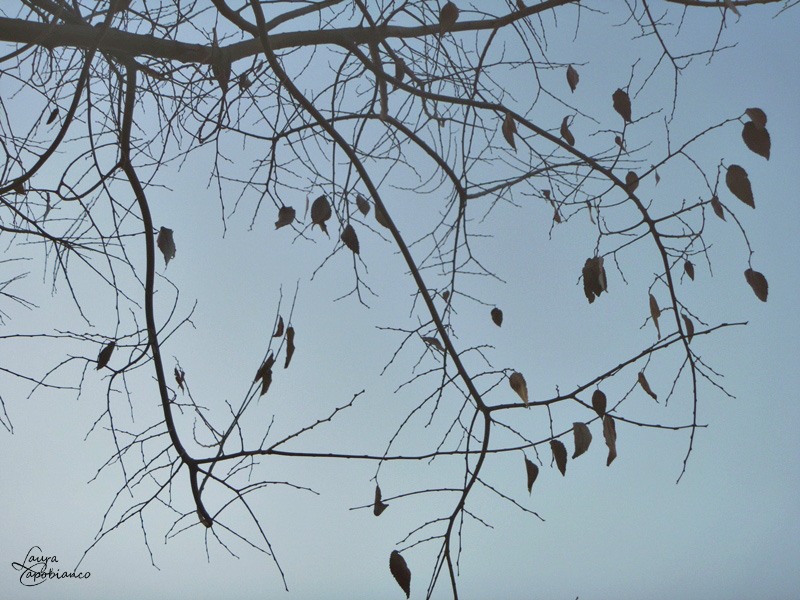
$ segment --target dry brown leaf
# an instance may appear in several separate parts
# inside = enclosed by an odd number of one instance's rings
[[[289,365],[295,350],[294,340],[295,334],[295,329],[291,326],[287,328],[285,335],[286,343],[287,343],[286,356],[284,368],[288,368]]]
[[[752,122],[748,122],[743,125],[742,136],[743,140],[748,148],[755,153],[769,160],[770,156],[771,140],[768,132],[765,127],[760,127]]]
[[[627,122],[631,122],[631,102],[627,93],[621,89],[617,89],[612,95],[613,107],[618,114]]]
[[[562,474],[563,477],[565,475],[567,460],[567,452],[563,443],[559,440],[553,439],[550,444],[554,459],[559,470]]]
[[[53,123],[56,119],[59,113],[59,109],[58,107],[54,109],[53,109],[48,118],[46,122],[47,126]]]
[[[96,370],[99,370],[103,368],[107,365],[114,350],[116,346],[115,341],[111,341],[111,342],[101,349],[98,355],[97,362]]]
[[[602,418],[605,413],[607,405],[607,400],[606,396],[602,391],[598,389],[593,392],[592,399],[592,406],[596,413]]]
[[[626,190],[632,194],[638,187],[639,183],[639,179],[635,172],[629,171],[626,175],[626,180],[625,178],[626,186]]]
[[[185,379],[185,372],[177,366],[174,369],[174,376],[176,381],[182,393],[185,391],[184,385]]]
[[[571,146],[575,146],[575,139],[568,127],[569,116],[565,116],[562,122],[560,130],[560,134],[564,141]]]
[[[157,246],[164,256],[165,262],[165,267],[168,265],[169,261],[175,257],[176,251],[173,235],[173,230],[165,227],[161,227],[157,239]]]
[[[498,308],[493,308],[491,312],[491,319],[499,328],[502,324],[503,320],[503,311]]]
[[[572,92],[574,93],[579,81],[579,76],[577,72],[572,65],[569,65],[567,69],[566,76],[567,81]]]
[[[344,244],[355,254],[359,254],[359,242],[356,234],[354,229],[351,224],[348,223],[344,229],[341,235],[341,239]]]
[[[373,511],[374,516],[380,516],[384,510],[388,507],[388,504],[382,502],[380,486],[376,485],[374,504]]]
[[[723,209],[723,206],[716,195],[711,198],[711,204],[715,214],[724,221],[726,220]]]
[[[529,493],[530,494],[534,483],[538,476],[539,470],[538,466],[525,457],[525,462],[527,478],[527,485]]]
[[[267,359],[258,370],[255,381],[261,380],[262,385],[261,386],[260,396],[266,394],[272,382],[272,367],[276,360],[271,352]]]
[[[734,4],[732,0],[723,0],[723,3],[727,9],[731,10],[733,13],[740,17],[741,15],[740,13]]]
[[[427,345],[435,348],[441,352],[444,352],[444,349],[441,343],[438,339],[434,337],[422,336],[422,339]]]
[[[323,194],[314,201],[311,207],[311,211],[312,229],[314,225],[319,225],[323,232],[328,233],[325,222],[331,218],[332,214],[331,208],[326,196]]]
[[[688,260],[686,260],[684,264],[684,270],[688,277],[693,281],[694,279],[695,272],[693,263]]]
[[[657,401],[657,395],[652,391],[646,378],[643,372],[639,372],[638,377],[638,381],[640,385],[647,394]]]
[[[502,132],[505,139],[514,150],[516,150],[516,146],[515,142],[514,135],[517,131],[516,125],[514,119],[510,114],[507,113],[502,125]]]
[[[275,224],[276,229],[289,225],[294,221],[295,217],[295,209],[291,207],[287,206],[282,206],[279,210],[278,219]]]
[[[529,405],[529,400],[527,386],[524,376],[521,373],[515,372],[509,377],[509,383],[511,387],[520,397],[527,408]]]
[[[227,93],[231,74],[231,58],[229,52],[221,50],[219,46],[215,29],[214,28],[211,55],[211,67],[213,76],[217,81],[223,93],[223,97]]]
[[[682,316],[686,330],[687,334],[687,343],[691,343],[694,333],[694,327],[693,323],[687,315],[683,314]]]
[[[280,337],[283,335],[284,331],[284,322],[282,316],[279,316],[279,320],[277,325],[276,330],[272,337]]]
[[[574,459],[586,452],[590,445],[592,438],[591,432],[585,423],[575,422],[573,425],[573,429],[575,450],[572,459]]]
[[[388,218],[380,206],[376,202],[375,207],[375,217],[377,222],[385,228],[390,229],[389,220]]]
[[[609,466],[617,456],[616,445],[616,436],[615,423],[613,419],[610,415],[605,415],[603,419],[603,433],[605,442],[609,449],[609,453],[607,459],[607,466]]]
[[[758,299],[759,299],[763,302],[767,302],[768,290],[768,284],[765,276],[761,273],[749,268],[745,271],[745,277],[747,282],[753,290]]]
[[[607,283],[605,270],[603,264],[604,260],[603,257],[595,257],[586,260],[582,273],[584,285],[584,292],[590,304],[594,302],[594,299],[600,295],[603,291],[607,291]]]
[[[368,215],[370,208],[370,204],[361,194],[357,194],[356,199],[356,204],[358,209],[364,216]]]
[[[447,302],[450,296],[450,291],[448,290],[444,290],[441,295],[445,302]]]
[[[410,591],[411,573],[404,559],[398,551],[394,550],[390,556],[390,561],[389,565],[391,573],[401,588],[406,594],[408,599],[410,596]]]
[[[649,303],[650,313],[656,327],[658,336],[660,339],[660,329],[658,319],[661,313],[660,309],[656,300],[654,296],[651,293],[649,296]]]
[[[740,166],[735,164],[728,167],[726,175],[726,182],[727,186],[732,193],[743,202],[749,206],[755,209],[754,199],[750,182],[746,171]]]

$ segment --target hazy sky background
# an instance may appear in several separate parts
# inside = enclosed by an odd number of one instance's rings
[[[528,497],[521,452],[492,456],[485,477],[545,520],[541,521],[480,490],[470,497],[471,509],[494,528],[468,521],[464,529],[459,597],[594,599],[741,598],[788,599],[800,596],[800,467],[798,341],[800,134],[797,7],[773,20],[776,7],[751,7],[729,21],[721,41],[739,45],[707,62],[700,57],[681,78],[672,143],[756,105],[768,114],[773,154],[768,162],[745,148],[736,123],[711,134],[695,151],[712,174],[720,159],[746,167],[753,185],[757,210],[746,207],[720,185],[720,199],[738,215],[754,251],[751,264],[769,280],[769,302],[758,301],[742,277],[749,257],[738,228],[711,215],[707,223],[711,270],[698,259],[696,280],[679,285],[685,301],[710,323],[748,321],[748,325],[695,339],[695,350],[720,374],[733,399],[704,384],[700,391],[699,429],[685,475],[677,486],[689,433],[645,430],[617,423],[618,459],[606,468],[606,446],[595,421],[592,447],[560,476],[544,448],[540,475]],[[129,522],[90,552],[79,568],[93,573],[88,581],[48,582],[36,588],[22,588],[12,567],[33,545],[58,558],[60,570],[71,570],[91,543],[122,477],[114,468],[87,484],[113,451],[106,431],[87,433],[105,407],[104,374],[89,369],[82,395],[40,391],[28,399],[30,387],[3,377],[1,392],[15,432],[0,431],[3,493],[0,499],[0,593],[3,598],[263,598],[402,598],[388,570],[388,555],[413,528],[452,509],[452,496],[416,496],[392,503],[378,520],[369,509],[349,510],[373,502],[375,463],[302,459],[262,461],[259,477],[313,488],[319,495],[276,486],[251,499],[286,575],[290,591],[285,593],[273,561],[228,538],[236,558],[210,538],[206,558],[205,528],[194,527],[164,542],[174,518],[169,509],[150,510],[145,522],[154,568],[138,521]],[[251,230],[252,202],[228,217],[224,238],[217,193],[208,186],[209,158],[200,153],[170,179],[171,189],[150,192],[155,225],[174,228],[178,254],[165,272],[180,289],[179,310],[185,314],[198,299],[193,322],[162,348],[169,373],[178,358],[197,401],[222,415],[226,399],[235,405],[245,395],[271,329],[282,289],[284,317],[298,285],[294,321],[297,349],[290,368],[282,371],[251,417],[252,446],[274,415],[276,433],[315,421],[365,389],[341,424],[322,426],[303,448],[379,453],[404,416],[430,391],[431,382],[400,389],[423,349],[408,350],[381,376],[402,336],[376,327],[415,327],[416,317],[408,318],[414,284],[391,244],[359,228],[365,278],[378,297],[365,296],[368,310],[351,298],[332,302],[354,286],[351,254],[341,251],[310,281],[310,274],[329,254],[335,242],[314,231],[314,243],[296,241],[288,227],[275,232],[273,207],[264,207]],[[505,322],[500,330],[489,321],[489,308],[458,300],[457,347],[489,343],[492,366],[523,371],[533,398],[546,397],[612,367],[656,338],[647,317],[647,286],[657,268],[642,247],[622,257],[627,286],[616,269],[609,269],[609,293],[589,306],[577,279],[595,241],[585,215],[549,232],[552,213],[537,205],[499,205],[484,224],[494,238],[474,243],[486,266],[507,282],[467,279],[462,290],[503,307]],[[574,11],[567,10],[549,37],[551,55],[580,65],[580,84],[569,100],[601,123],[577,118],[571,128],[580,146],[594,130],[617,127],[610,92],[628,82],[632,52],[652,58],[655,39],[629,41],[631,29],[609,30],[619,19],[586,14],[574,41]],[[0,304],[9,315],[0,333],[80,329],[81,323],[63,288],[52,298],[40,264],[29,264],[30,276],[16,291],[41,307],[31,312]],[[379,480],[385,498],[426,486],[457,485],[464,469],[459,458],[382,468]],[[47,369],[69,354],[91,356],[90,345],[16,344],[2,339],[4,361]],[[626,417],[682,425],[691,416],[687,394],[680,387],[666,409],[637,391],[622,405]],[[690,202],[707,195],[678,163],[660,171],[661,183],[643,182],[639,195],[655,202],[680,195]],[[706,46],[717,33],[718,11],[690,12],[678,45]],[[389,193],[386,198],[401,231],[411,231],[434,199]],[[438,544],[403,552],[412,572],[412,598],[423,598]],[[114,319],[110,298],[86,292],[81,299],[99,334],[113,335]],[[157,390],[149,371],[138,376],[134,399],[138,427],[157,409]],[[651,387],[663,394],[670,387],[680,355],[666,353],[647,368]],[[443,423],[424,429],[427,412],[400,441],[400,448],[429,449]],[[546,413],[520,411],[502,416],[505,422],[528,419],[533,440],[546,434]],[[602,388],[612,401],[632,388],[638,368],[631,367]],[[657,115],[651,123],[629,128],[628,145],[644,145],[663,122]],[[554,409],[557,427],[591,417],[575,409]],[[543,125],[556,129],[568,109],[535,115]],[[161,283],[156,312],[163,319],[173,296]],[[185,511],[187,480],[182,471],[174,492]],[[505,385],[488,397],[491,404],[515,400]],[[669,95],[669,76],[646,93]],[[642,158],[663,154],[663,134]],[[283,199],[302,213],[305,194]],[[117,396],[120,419],[129,413],[125,400]],[[447,597],[448,587],[442,578],[435,597]],[[635,115],[644,112],[645,98],[634,102]],[[429,353],[417,369],[435,366]]]

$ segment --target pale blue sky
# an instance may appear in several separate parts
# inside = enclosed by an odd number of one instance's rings
[[[542,522],[479,490],[470,499],[472,509],[494,528],[467,521],[459,582],[462,598],[659,599],[796,599],[800,593],[800,485],[798,296],[800,145],[797,8],[773,20],[774,8],[753,7],[729,23],[722,42],[739,44],[706,66],[701,58],[681,77],[679,102],[671,132],[674,145],[703,128],[757,106],[767,111],[773,148],[769,163],[745,149],[737,123],[711,134],[696,150],[711,173],[720,159],[746,166],[755,191],[755,212],[720,187],[720,198],[742,221],[754,251],[752,263],[770,283],[769,302],[758,302],[743,278],[748,252],[733,224],[711,217],[706,226],[713,274],[697,260],[696,281],[679,286],[686,302],[710,323],[749,320],[747,328],[731,328],[693,342],[703,359],[722,375],[733,400],[704,384],[698,418],[710,427],[698,431],[686,474],[677,486],[689,434],[617,426],[619,458],[608,468],[601,431],[592,424],[593,444],[586,455],[568,463],[566,478],[550,467],[546,448],[539,477],[528,497],[521,452],[492,456],[485,478],[546,520]],[[4,598],[182,598],[402,598],[388,571],[388,555],[412,528],[451,509],[448,496],[394,501],[378,520],[370,510],[348,510],[373,501],[375,464],[350,461],[262,461],[262,478],[312,487],[320,496],[276,486],[252,500],[289,581],[286,594],[272,560],[233,542],[235,559],[210,538],[207,561],[203,527],[195,527],[163,544],[173,518],[168,510],[151,510],[146,525],[156,570],[145,547],[139,522],[130,522],[95,548],[80,567],[93,573],[88,581],[55,582],[24,590],[10,566],[36,544],[68,571],[88,547],[121,477],[116,470],[87,485],[112,450],[103,430],[83,439],[105,405],[104,380],[90,368],[81,397],[40,391],[28,401],[28,387],[4,380],[2,393],[15,433],[0,432],[4,494],[0,498],[0,594]],[[376,452],[432,384],[395,389],[408,378],[421,349],[408,351],[380,377],[401,337],[377,326],[415,327],[417,317],[408,318],[413,283],[391,245],[359,229],[367,282],[378,295],[367,310],[352,298],[332,302],[353,287],[350,253],[338,253],[311,282],[310,275],[334,244],[315,230],[313,243],[295,242],[289,229],[274,230],[274,208],[265,206],[251,230],[252,198],[228,219],[223,239],[217,192],[206,187],[209,162],[200,154],[170,176],[171,190],[151,193],[154,222],[174,229],[178,255],[165,272],[181,289],[180,309],[186,312],[197,298],[194,328],[186,327],[163,350],[170,373],[176,355],[197,400],[219,414],[244,396],[271,330],[281,287],[286,307],[300,281],[294,320],[298,347],[290,369],[280,372],[248,422],[254,444],[274,414],[276,432],[312,422],[365,389],[347,421],[321,427],[307,449]],[[551,211],[524,204],[497,206],[483,225],[495,238],[474,244],[486,266],[507,282],[467,279],[463,289],[503,308],[506,322],[500,330],[490,323],[487,307],[460,302],[455,322],[459,348],[483,343],[495,346],[488,355],[495,369],[514,368],[525,374],[532,397],[541,398],[584,381],[655,340],[647,309],[647,287],[657,266],[641,263],[645,246],[621,257],[627,284],[609,268],[609,293],[589,306],[578,283],[579,270],[595,243],[586,217],[549,230]],[[656,43],[650,38],[618,47],[605,41],[612,18],[586,15],[576,40],[569,10],[549,39],[551,55],[580,64],[580,87],[567,99],[607,128],[616,127],[609,95],[630,76],[630,55]],[[31,275],[20,289],[41,307],[34,313],[0,305],[11,316],[0,334],[81,327],[63,288],[51,299],[39,265],[30,264]],[[384,467],[379,480],[386,497],[424,487],[453,485],[463,475],[460,458]],[[643,181],[640,196],[657,203],[707,196],[683,169],[664,168],[659,186]],[[667,409],[636,392],[624,404],[627,417],[681,425],[687,420],[686,395],[680,388]],[[432,198],[409,198],[396,193],[386,196],[401,231],[411,236]],[[87,346],[37,344],[3,360],[50,366],[69,353],[88,355]],[[412,571],[412,598],[423,598],[437,545],[403,552]],[[645,166],[663,152],[662,119],[629,128],[629,144],[654,144],[642,153]],[[716,35],[717,10],[702,15],[691,12],[682,38],[702,47]],[[138,426],[158,407],[150,372],[135,375]],[[546,413],[513,411],[501,417],[538,439],[546,434]],[[647,369],[650,384],[659,392],[669,388],[679,356],[666,354]],[[429,448],[443,424],[417,419],[400,446]],[[82,301],[97,312],[96,333],[113,334],[113,309],[103,297],[86,293]],[[603,388],[611,399],[630,390],[639,369],[631,367]],[[579,148],[599,126],[578,117],[571,127]],[[536,122],[554,129],[569,110],[546,106]],[[558,426],[590,418],[584,411],[554,409]],[[514,400],[503,385],[487,399],[494,404]],[[655,98],[669,94],[668,77],[648,91]],[[171,293],[165,285],[157,298],[162,318]],[[284,200],[302,212],[305,193]],[[185,476],[175,489],[176,498],[187,501]],[[448,597],[444,578],[434,597]],[[128,410],[121,398],[116,409],[123,420]],[[429,354],[418,369],[434,366]]]

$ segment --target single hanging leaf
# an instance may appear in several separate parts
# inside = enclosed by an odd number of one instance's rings
[[[384,510],[389,506],[383,502],[381,498],[381,492],[380,487],[376,485],[374,505],[373,510],[374,516],[380,516]]]
[[[691,343],[694,333],[694,327],[693,323],[687,315],[683,314],[682,316],[686,330],[687,334],[687,343]]]
[[[688,277],[693,281],[694,279],[694,265],[688,260],[686,260],[684,264],[684,270]]]
[[[510,114],[507,113],[502,125],[502,132],[505,139],[514,150],[516,150],[516,146],[514,138],[514,135],[517,131],[516,125],[514,119]]]
[[[219,46],[215,29],[214,28],[211,55],[211,62],[212,74],[217,81],[223,93],[223,97],[227,93],[231,74],[231,58],[229,52],[221,50]]]
[[[764,128],[767,123],[767,117],[764,111],[758,108],[748,108],[745,112],[755,126],[760,128]]]
[[[605,442],[609,449],[609,453],[607,459],[607,466],[609,466],[617,456],[616,445],[616,438],[615,423],[613,419],[610,415],[605,415],[603,419],[603,433]]]
[[[745,277],[747,282],[753,290],[758,299],[763,302],[767,302],[768,290],[768,284],[765,276],[761,273],[748,268],[745,272]]]
[[[637,188],[639,184],[639,179],[635,172],[629,171],[626,175],[626,189],[629,193],[633,193]]]
[[[573,147],[575,143],[575,139],[568,127],[569,116],[565,116],[562,122],[560,130],[560,134],[562,138],[566,143]]]
[[[429,346],[431,346],[435,348],[441,352],[444,352],[444,349],[441,343],[438,339],[434,337],[422,336],[422,340]]]
[[[726,8],[730,10],[735,14],[740,17],[741,15],[737,8],[736,7],[733,3],[732,0],[723,0],[723,4],[727,7]]]
[[[369,203],[367,201],[361,194],[357,194],[356,198],[356,202],[358,210],[365,216],[369,213],[370,207]]]
[[[558,210],[558,208],[554,208],[554,215],[553,219],[556,224],[563,222],[560,214]]]
[[[657,395],[652,391],[646,378],[643,372],[639,372],[638,377],[638,381],[640,385],[647,394],[657,401]]]
[[[294,221],[295,217],[295,209],[291,207],[287,206],[282,206],[279,210],[278,219],[275,224],[276,229],[289,225]]]
[[[607,284],[605,270],[603,264],[604,260],[603,257],[595,257],[586,260],[582,272],[584,284],[584,292],[590,304],[594,302],[594,299],[600,295],[603,291],[607,291]]]
[[[658,336],[660,339],[660,329],[658,319],[661,313],[660,309],[656,300],[654,296],[651,293],[649,296],[649,303],[650,313],[656,327]]]
[[[53,109],[48,118],[46,122],[47,126],[53,123],[56,119],[59,113],[59,109],[58,107],[54,109]]]
[[[247,90],[252,84],[250,80],[247,72],[244,72],[239,75],[238,80],[239,89],[243,92]]]
[[[573,423],[573,429],[575,449],[572,459],[574,459],[586,452],[590,445],[592,438],[591,432],[586,424],[578,422]]]
[[[600,389],[595,390],[592,396],[592,406],[596,413],[602,418],[605,413],[607,405],[607,400],[606,396]]]
[[[181,392],[184,392],[185,372],[177,366],[174,369],[174,375],[176,382],[180,388]]]
[[[759,127],[752,122],[748,122],[744,124],[742,132],[742,137],[747,147],[755,153],[769,160],[770,156],[770,152],[771,142],[769,134],[765,127]]]
[[[391,554],[389,564],[391,573],[401,588],[406,594],[408,599],[410,596],[410,591],[411,573],[404,559],[398,551],[394,550]]]
[[[96,370],[99,370],[103,368],[107,365],[114,350],[116,346],[115,341],[112,341],[103,348],[101,350],[98,355],[97,362]]]
[[[716,195],[711,198],[711,204],[715,214],[724,221],[726,220],[723,209],[723,206]]]
[[[613,107],[618,114],[623,118],[625,122],[631,123],[631,102],[627,93],[621,89],[617,89],[612,95]]]
[[[661,179],[660,176],[657,171],[654,171],[655,175],[655,184],[657,185],[659,184]]]
[[[294,340],[295,332],[294,328],[290,326],[286,329],[285,337],[287,344],[285,364],[284,368],[288,368],[292,357],[295,350]]]
[[[319,225],[324,233],[328,234],[325,222],[331,218],[332,214],[331,208],[326,196],[323,194],[314,201],[311,207],[312,230],[314,225]]]
[[[732,193],[743,202],[752,208],[755,208],[754,199],[750,182],[746,172],[740,165],[732,165],[727,169],[726,178],[726,182],[727,186]]]
[[[527,485],[529,493],[530,494],[534,483],[538,476],[539,470],[538,466],[525,457],[525,462],[527,478]]]
[[[377,222],[385,228],[390,229],[389,220],[387,216],[379,205],[376,202],[375,207],[375,217]]]
[[[275,360],[271,352],[268,358],[259,370],[256,377],[256,382],[260,379],[262,384],[260,396],[266,394],[272,382],[272,368],[275,362]]]
[[[157,239],[157,246],[164,256],[165,262],[165,267],[168,265],[169,261],[175,257],[176,252],[176,248],[173,237],[173,230],[165,227],[161,227]]]
[[[521,373],[515,372],[509,377],[509,382],[511,387],[520,397],[527,408],[529,405],[529,400],[526,382],[524,377]]]
[[[447,302],[450,296],[450,291],[448,290],[444,290],[441,295],[445,302]]]
[[[272,337],[280,337],[283,335],[284,331],[284,323],[283,319],[280,315],[276,330]]]
[[[459,10],[453,2],[448,1],[441,9],[439,17],[439,22],[442,32],[449,30],[456,22],[459,16]]]
[[[351,224],[348,223],[344,229],[341,235],[341,239],[344,244],[355,254],[359,254],[359,244],[357,236]]]
[[[491,317],[493,322],[499,327],[502,325],[503,319],[503,311],[498,308],[493,308],[491,312]]]
[[[559,440],[554,439],[550,441],[551,449],[557,466],[563,477],[565,475],[567,460],[567,452],[563,443]]]
[[[567,69],[566,76],[567,81],[572,92],[574,93],[579,81],[579,76],[577,72],[572,65],[569,65]]]

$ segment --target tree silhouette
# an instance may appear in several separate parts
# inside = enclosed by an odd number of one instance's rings
[[[122,525],[161,510],[176,515],[170,533],[206,527],[205,539],[226,548],[236,541],[265,554],[284,575],[255,499],[278,486],[308,492],[302,482],[271,480],[270,461],[314,460],[334,468],[344,460],[374,464],[374,501],[363,504],[377,516],[412,497],[435,497],[430,513],[386,557],[389,570],[408,597],[411,575],[406,559],[420,548],[436,548],[425,585],[428,598],[439,585],[458,597],[458,559],[470,546],[465,524],[488,520],[471,501],[477,491],[535,518],[524,496],[544,473],[567,473],[569,462],[604,442],[607,466],[623,452],[625,431],[632,427],[681,431],[688,437],[682,476],[699,430],[698,407],[705,391],[724,391],[719,374],[695,349],[696,340],[737,324],[689,292],[697,274],[711,271],[709,221],[719,218],[740,232],[747,257],[743,278],[759,300],[768,301],[768,281],[758,271],[740,214],[757,206],[749,174],[771,155],[766,113],[753,106],[723,118],[695,107],[708,124],[688,134],[681,120],[680,76],[730,49],[728,28],[753,5],[776,4],[780,15],[792,1],[751,0],[635,2],[599,9],[570,0],[465,3],[328,0],[304,3],[42,0],[21,0],[1,7],[3,170],[0,176],[0,228],[12,270],[18,257],[31,257],[84,321],[84,329],[4,335],[4,343],[42,341],[81,349],[42,372],[3,365],[3,376],[29,382],[34,391],[59,390],[80,395],[89,380],[102,377],[106,399],[91,433],[108,432],[112,447],[99,473],[119,468],[124,480],[89,551]],[[369,436],[320,449],[314,436],[319,429],[357,424],[369,412],[370,390],[344,392],[331,409],[297,398],[305,422],[289,429],[262,417],[274,382],[292,380],[292,360],[323,334],[301,329],[302,288],[273,308],[272,336],[261,346],[235,349],[252,359],[250,380],[224,382],[239,401],[212,408],[170,348],[194,323],[194,307],[185,307],[170,276],[181,267],[181,234],[211,209],[205,204],[179,222],[158,222],[153,212],[182,168],[207,179],[226,232],[231,215],[247,213],[252,230],[284,240],[286,253],[273,261],[292,263],[295,248],[323,247],[325,255],[297,280],[333,271],[341,281],[329,298],[369,306],[380,300],[367,267],[386,264],[398,298],[410,294],[405,310],[383,327],[388,349],[386,369],[413,398],[379,443]],[[540,290],[582,304],[574,319],[611,337],[643,327],[635,348],[602,341],[595,364],[576,366],[570,381],[533,379],[527,357],[513,365],[493,367],[494,340],[471,341],[476,317],[496,328],[513,328],[514,316],[492,300],[492,285],[505,281],[522,296]],[[529,256],[537,272],[513,272],[527,251],[523,236],[554,238],[567,230],[582,259]],[[639,44],[599,72],[578,41],[600,23],[608,50],[636,38]],[[753,162],[740,166],[705,150],[706,139],[747,146]],[[495,482],[509,455],[518,461],[520,488],[509,490]],[[359,379],[357,332],[330,351],[354,356],[352,378]],[[669,419],[639,419],[635,405],[650,397]],[[18,270],[2,286],[4,302],[30,304],[12,290],[24,273]],[[680,30],[697,19],[716,28],[701,41]],[[435,462],[447,479],[412,478]],[[14,405],[4,396],[2,423],[11,431]],[[518,342],[533,355],[554,341]],[[590,332],[574,344],[599,343]],[[156,389],[160,409],[149,409]],[[330,377],[322,364],[313,376]]]

